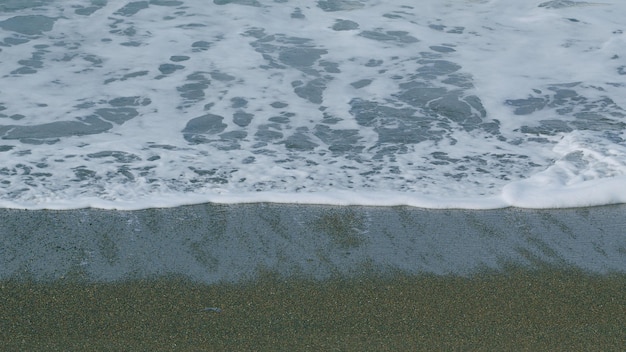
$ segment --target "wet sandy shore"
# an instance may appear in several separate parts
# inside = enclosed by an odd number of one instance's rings
[[[569,271],[509,269],[505,272],[479,275],[469,278],[454,276],[410,276],[398,275],[381,278],[368,275],[358,278],[317,281],[282,279],[271,274],[249,283],[207,285],[173,279],[143,280],[102,284],[25,283],[2,282],[0,293],[0,342],[6,350],[85,351],[141,350],[160,351],[292,351],[300,350],[333,351],[499,350],[558,351],[617,351],[626,346],[626,275],[597,276]]]
[[[95,210],[49,211],[0,210],[0,343],[7,350],[219,350],[376,350],[619,350],[626,345],[626,206],[533,211],[520,209],[480,211],[256,204],[242,205],[206,205],[127,212]]]
[[[504,209],[484,211],[456,210],[429,210],[406,207],[344,207],[301,205],[251,204],[227,205],[203,204],[185,207],[134,211],[109,211],[90,209],[63,211],[38,211],[0,210],[0,280],[15,278],[30,278],[37,281],[69,278],[100,282],[174,275],[202,283],[235,282],[253,278],[259,270],[268,270],[289,277],[295,276],[318,279],[356,275],[366,269],[381,273],[390,272],[468,275],[480,271],[501,269],[508,265],[536,268],[548,265],[597,273],[626,272],[626,205],[572,209],[544,210]]]

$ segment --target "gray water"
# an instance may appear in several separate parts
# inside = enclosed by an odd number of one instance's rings
[[[167,209],[151,209],[131,212],[86,209],[70,211],[34,211],[0,210],[0,280],[9,279],[107,281],[179,275],[203,283],[236,282],[252,279],[260,272],[274,272],[284,276],[318,279],[388,273],[470,275],[488,271],[500,271],[514,265],[531,269],[550,268],[577,270],[598,274],[626,273],[626,206],[549,210],[506,209],[482,211],[450,210],[427,210],[408,207],[348,207],[257,204],[241,205],[212,205],[208,204]]]

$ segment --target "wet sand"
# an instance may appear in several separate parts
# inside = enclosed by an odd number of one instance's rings
[[[517,268],[469,277],[424,275],[420,276],[397,275],[385,277],[370,276],[316,281],[281,278],[267,274],[252,282],[233,284],[200,284],[178,279],[139,280],[114,283],[42,283],[6,281],[1,284],[0,341],[5,350],[77,351],[81,350],[220,351],[293,351],[297,350],[388,351],[443,350],[617,351],[626,346],[626,275],[596,276],[573,271],[548,270],[532,271]]]
[[[125,212],[88,209],[65,211],[0,210],[0,344],[5,351],[140,350],[163,351],[304,350],[406,351],[418,350],[623,350],[626,340],[626,206],[549,210],[502,209],[489,211],[429,210],[404,207],[377,208],[260,204],[221,205],[205,204],[186,207]]]
[[[268,270],[288,277],[297,276],[322,280],[338,275],[349,277],[371,269],[381,273],[398,271],[409,274],[467,275],[486,270],[499,270],[510,264],[533,268],[548,265],[600,274],[626,271],[626,205],[574,209],[530,210],[513,208],[483,211],[461,210],[431,210],[407,207],[354,207],[276,204],[241,204],[235,205],[202,204],[185,207],[131,211],[109,211],[93,209],[62,211],[32,211],[0,209],[0,279],[27,278],[37,281],[50,281],[68,278],[81,278],[88,281],[104,282],[170,275],[186,277],[193,281],[202,283],[235,282],[253,278],[259,270]]]

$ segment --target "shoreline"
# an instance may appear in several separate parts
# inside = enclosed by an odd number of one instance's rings
[[[373,268],[377,273],[399,272],[411,275],[424,274],[467,276],[485,270],[498,271],[508,265],[536,268],[547,266],[579,270],[600,274],[626,272],[626,205],[566,209],[536,210],[513,208],[490,210],[433,210],[405,207],[315,206],[259,203],[231,205],[205,204],[172,208],[125,211],[86,209],[61,211],[0,209],[0,280],[15,278],[30,278],[36,281],[53,281],[65,278],[79,278],[91,282],[107,282],[172,275],[183,276],[200,283],[237,282],[253,279],[259,271],[267,270],[288,277],[301,277],[321,280],[338,276],[350,277]]]
[[[406,207],[391,208],[260,204],[231,205],[206,204],[175,208],[122,211],[87,209],[67,211],[0,210],[0,299],[7,304],[0,305],[0,342],[7,350],[155,350],[227,351],[232,350],[335,350],[384,351],[456,349],[489,350],[617,350],[626,344],[626,317],[621,313],[626,305],[626,266],[625,205],[555,210],[500,209],[496,210],[429,210]]]

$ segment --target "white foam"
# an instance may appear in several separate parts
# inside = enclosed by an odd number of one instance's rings
[[[0,207],[60,209],[86,207],[133,209],[208,202],[258,202],[381,205],[407,205],[431,208],[566,207],[626,202],[624,131],[626,99],[626,37],[622,14],[626,12],[626,2],[610,0],[584,6],[538,7],[546,1],[420,1],[419,6],[401,0],[346,2],[343,11],[324,11],[312,1],[265,2],[259,7],[230,4],[221,6],[201,0],[185,0],[181,7],[151,5],[131,16],[118,13],[129,1],[111,1],[88,17],[74,12],[84,3],[59,1],[19,11],[20,15],[43,15],[56,18],[53,29],[38,36],[27,36],[0,29],[0,36],[30,39],[26,44],[2,46],[0,102],[5,108],[0,125]],[[133,106],[139,115],[96,134],[43,139],[37,144],[7,137],[15,126],[33,126],[62,121],[79,121],[119,97],[138,97],[151,103]],[[425,112],[399,97],[411,83],[458,93],[458,99],[476,95],[487,112],[483,117],[474,105],[471,117],[481,116],[481,123],[469,126],[432,109]],[[225,132],[246,133],[234,147],[217,135],[204,134],[205,142],[192,144],[181,132],[193,118],[209,113],[224,116]],[[351,103],[358,99],[401,111],[415,109],[411,119],[423,121],[424,140],[410,140],[423,130],[409,126],[412,120],[378,112],[371,124],[360,121]],[[290,66],[280,59],[280,50],[300,46],[323,51],[316,63]],[[431,64],[430,57],[462,67],[451,74],[416,75]],[[294,89],[317,79],[325,81],[321,104]],[[529,113],[517,113],[510,100],[545,99],[544,106]],[[202,81],[204,97],[184,98],[180,87]],[[35,74],[15,74],[22,61],[35,58],[42,61]],[[381,143],[379,138],[390,130],[397,134],[411,130],[407,144],[399,139]],[[287,149],[288,138],[307,139],[315,148]],[[339,31],[331,29],[339,20],[358,23],[358,29]],[[247,125],[234,121],[232,115],[239,111],[255,115]],[[554,97],[559,89],[576,91],[576,96],[561,101]],[[274,140],[261,141],[255,134],[265,131],[281,135]],[[160,64],[184,65],[172,73],[161,73]],[[124,153],[125,157],[93,156],[112,151]],[[192,47],[201,40],[211,43],[207,50]],[[19,15],[13,12],[1,12],[0,21]],[[233,99],[246,99],[245,107],[233,107]],[[184,62],[171,62],[173,55],[190,57]],[[270,106],[276,101],[288,104],[284,109]],[[337,134],[324,138],[324,127]],[[305,18],[291,17],[297,8]],[[352,85],[370,79],[369,86]],[[336,65],[336,70],[323,66],[324,62]],[[196,73],[206,80],[189,79]],[[10,119],[16,114],[24,115],[23,119]],[[305,37],[304,44],[292,44]]]
[[[506,185],[503,189],[503,199],[512,206],[531,208],[558,208],[592,206],[622,203],[626,203],[626,146],[613,143],[579,133],[573,133],[566,136],[554,147],[554,151],[560,155],[553,165],[543,171],[533,175],[526,179]]]

